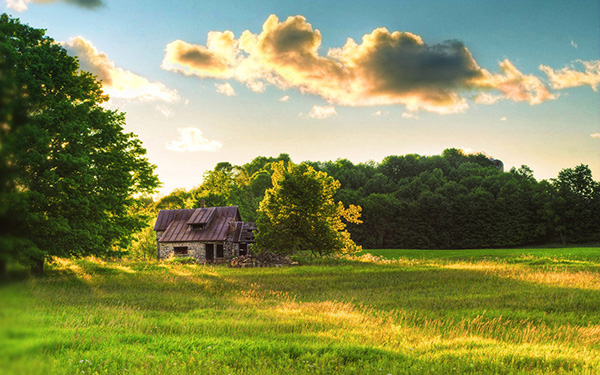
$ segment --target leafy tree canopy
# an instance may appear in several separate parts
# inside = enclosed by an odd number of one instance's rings
[[[357,224],[361,223],[359,219],[361,208],[353,205],[346,209],[341,202],[335,202],[333,196],[341,184],[326,173],[317,171],[307,164],[298,164],[288,163],[287,168],[282,161],[273,165],[272,187],[266,191],[258,211],[256,251],[271,251],[290,255],[300,250],[309,250],[314,254],[348,253],[356,251],[360,248],[350,239],[350,235],[345,229],[346,225],[342,219]]]
[[[146,222],[131,209],[136,203],[135,195],[152,193],[159,184],[139,139],[133,134],[124,132],[125,114],[105,109],[100,105],[109,99],[102,91],[100,83],[89,73],[80,71],[78,62],[42,30],[32,28],[4,14],[0,18],[0,133],[0,168],[2,172],[0,191],[1,260],[31,261],[41,271],[44,259],[50,256],[76,257],[90,255],[105,256],[115,254],[115,245],[126,246],[130,241],[132,232],[140,229]]]

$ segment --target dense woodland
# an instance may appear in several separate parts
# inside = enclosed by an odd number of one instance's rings
[[[517,246],[559,242],[570,244],[600,240],[600,184],[593,180],[590,169],[584,165],[562,170],[555,179],[538,181],[533,177],[533,171],[526,166],[505,172],[499,162],[481,154],[468,155],[457,149],[448,149],[438,156],[407,155],[386,157],[381,163],[371,162],[355,164],[345,159],[325,162],[305,162],[316,170],[325,172],[340,182],[341,186],[333,198],[346,204],[362,206],[361,224],[348,223],[348,229],[356,243],[366,248],[473,248]],[[283,154],[278,157],[258,157],[246,164],[239,166],[226,162],[218,163],[213,170],[205,172],[202,185],[190,191],[178,190],[151,205],[153,209],[165,209],[198,207],[202,198],[208,206],[238,205],[245,221],[257,220],[257,210],[266,190],[271,187],[272,166],[279,161],[290,162],[290,156]]]

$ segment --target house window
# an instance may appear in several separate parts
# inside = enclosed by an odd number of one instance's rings
[[[218,258],[222,258],[224,257],[224,253],[223,246],[222,244],[217,244],[216,249],[216,257]]]
[[[174,247],[174,255],[179,256],[183,256],[188,255],[188,247]]]

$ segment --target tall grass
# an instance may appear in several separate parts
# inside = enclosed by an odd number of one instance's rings
[[[410,251],[380,251],[384,256],[367,255],[315,262],[292,268],[233,269],[222,266],[185,265],[150,262],[105,262],[93,259],[55,261],[46,276],[15,281],[0,287],[0,374],[279,374],[283,373],[324,374],[484,373],[489,374],[569,373],[600,374],[600,248],[582,249],[554,249],[539,253],[516,250],[475,250],[453,256],[443,251],[415,255]]]

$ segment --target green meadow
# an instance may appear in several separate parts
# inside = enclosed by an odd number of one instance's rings
[[[304,260],[296,267],[232,269],[225,266],[190,265],[165,262],[102,261],[97,259],[55,260],[43,277],[31,277],[12,269],[13,278],[0,287],[0,374],[437,374],[600,374],[600,247],[586,248],[461,250],[376,250],[346,259]]]

